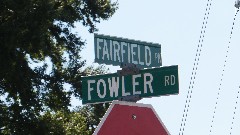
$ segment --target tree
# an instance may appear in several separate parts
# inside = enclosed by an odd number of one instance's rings
[[[41,119],[45,124],[48,134],[57,135],[90,135],[90,131],[87,126],[86,121],[86,117],[85,117],[79,112],[70,112],[58,111],[54,113],[48,112],[46,112],[41,118]]]
[[[100,121],[100,117],[101,119],[103,114],[100,114],[105,112],[107,108],[106,106],[102,104],[97,104],[99,105],[93,105],[95,106],[89,105],[75,108],[74,110],[69,112],[63,111],[50,112],[50,111],[44,113],[40,118],[44,130],[41,131],[41,134],[64,135],[62,134],[69,135],[92,135]],[[100,111],[99,108],[104,109]],[[99,114],[95,112],[99,112],[101,113]]]
[[[69,111],[64,110],[50,111],[44,112],[44,114],[40,116],[41,125],[43,126],[41,134],[51,134],[56,135],[63,134],[70,135],[74,134],[89,135],[94,133],[95,129],[109,106],[108,104],[97,104],[95,105],[91,105],[75,107],[73,110]],[[87,75],[91,75],[107,73],[108,71],[105,66],[101,65],[97,67],[90,66],[84,69],[82,72]]]
[[[80,69],[84,66],[85,61],[81,59],[80,53],[85,42],[77,34],[70,31],[75,27],[75,23],[77,22],[88,28],[90,33],[96,32],[96,24],[102,20],[106,20],[113,15],[117,8],[117,3],[106,0],[26,0],[22,1],[18,0],[1,0],[0,3],[0,108],[0,133],[9,134],[41,134],[45,129],[44,123],[39,119],[44,112],[51,111],[58,112],[59,110],[69,112],[70,100],[71,95],[81,98],[81,84],[80,82],[82,73]],[[71,90],[65,90],[64,85],[71,85]]]
[[[102,104],[102,103],[100,104],[89,105],[82,107],[76,107],[74,111],[76,112],[80,112],[86,119],[87,129],[89,129],[91,134],[93,134],[101,119],[109,107],[109,105],[108,103]],[[95,68],[92,66],[86,68],[83,72],[89,75],[104,74],[108,72],[110,70],[105,68],[107,67],[101,65],[96,68]]]

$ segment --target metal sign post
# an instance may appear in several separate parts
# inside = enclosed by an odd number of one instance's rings
[[[122,66],[122,70],[118,70],[118,72],[117,72],[119,76],[130,75],[134,75],[138,74],[140,69],[134,64],[123,64]],[[118,100],[121,101],[136,102],[142,99],[140,96],[141,95],[130,95],[132,96],[119,97]]]
[[[148,105],[133,103],[145,97],[149,97],[174,94],[179,94],[178,66],[160,67],[162,65],[161,50],[161,44],[150,43],[129,39],[103,35],[94,34],[95,62],[102,64],[114,65],[121,66],[122,70],[118,70],[117,73],[92,76],[82,77],[82,104],[93,104],[98,103],[113,102],[98,126],[93,135],[108,135],[112,134],[125,135],[136,135],[134,134],[143,135],[149,134],[152,135],[169,135],[169,133],[151,105]],[[148,69],[142,69],[144,68],[150,68]],[[114,100],[120,100],[118,101],[112,101]],[[159,68],[152,68],[157,67]]]

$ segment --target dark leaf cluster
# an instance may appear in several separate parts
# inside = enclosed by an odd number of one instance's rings
[[[88,28],[91,33],[97,30],[96,24],[111,17],[117,8],[117,3],[113,3],[108,0],[0,0],[0,134],[45,134],[46,124],[40,118],[45,111],[55,112],[62,110],[68,111],[70,104],[71,95],[81,98],[81,77],[83,74],[80,69],[84,66],[85,61],[81,59],[80,53],[85,43],[77,33],[71,32],[76,23],[80,23],[84,26]],[[69,84],[70,90],[64,87]]]

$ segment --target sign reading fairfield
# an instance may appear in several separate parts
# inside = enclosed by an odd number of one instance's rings
[[[139,41],[126,39],[102,35],[94,34],[95,57],[95,62],[102,64],[115,65],[120,65],[124,64],[129,63],[135,64],[137,67],[142,68],[153,67],[157,67],[162,66],[161,51],[161,45],[159,44],[150,43]]]

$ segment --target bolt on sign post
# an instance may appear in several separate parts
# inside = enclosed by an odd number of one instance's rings
[[[154,43],[150,43],[139,41],[116,37],[103,35],[95,34],[94,35],[95,59],[95,63],[96,62],[100,64],[104,64],[120,66],[123,64],[131,63],[136,65],[137,67],[142,68],[153,67],[157,67],[162,66],[161,51],[161,45],[159,44]]]
[[[111,105],[101,121],[95,131],[93,135],[170,135],[170,134],[159,117],[151,105],[129,102],[118,101],[114,101]]]
[[[106,102],[110,102],[114,100],[117,100],[122,97],[138,95],[142,98],[145,97],[150,97],[163,95],[178,94],[179,92],[178,68],[178,66],[170,66],[168,67],[164,67],[140,70],[138,74],[133,75],[129,75],[119,76],[117,73],[111,74],[98,75],[94,76],[82,77],[82,93],[83,91],[82,99],[83,97],[82,103],[85,104],[97,103]]]

